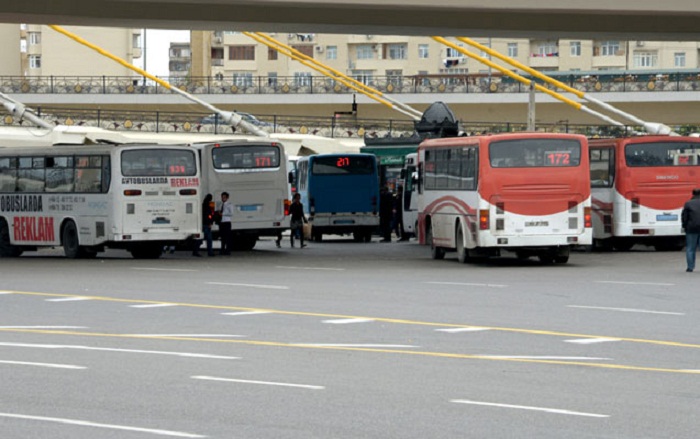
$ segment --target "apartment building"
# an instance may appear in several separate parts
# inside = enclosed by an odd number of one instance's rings
[[[129,76],[136,75],[131,70],[103,56],[45,25],[6,25],[14,28],[17,36],[17,51],[21,66],[17,74],[24,76]],[[142,56],[141,41],[141,29],[108,28],[98,27],[66,26],[65,29],[131,63]],[[12,30],[0,28],[0,32],[12,34]],[[0,48],[0,59],[6,60]]]
[[[427,37],[371,35],[304,34],[271,33],[270,36],[335,69],[368,82],[374,77],[397,77],[415,75],[430,75],[490,73],[489,67]],[[531,67],[543,71],[649,70],[694,69],[700,67],[699,54],[700,42],[663,42],[610,40],[503,39],[478,38],[476,41]],[[236,82],[245,83],[255,77],[267,77],[271,84],[278,77],[293,77],[300,82],[306,81],[311,75],[320,75],[311,68],[291,59],[239,32],[218,32],[192,31],[192,76],[233,77]],[[456,44],[486,58],[487,55],[456,40],[450,39]]]
[[[169,74],[170,78],[185,78],[190,75],[191,65],[191,54],[190,43],[182,42],[175,42],[170,43],[169,52]]]

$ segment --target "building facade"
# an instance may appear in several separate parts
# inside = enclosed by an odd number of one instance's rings
[[[20,61],[21,65],[18,74],[22,76],[131,76],[136,75],[131,70],[109,59],[44,25],[12,25],[17,35]],[[66,26],[65,29],[120,58],[132,63],[142,55],[141,42],[141,29]],[[13,33],[7,29],[6,33]]]
[[[271,37],[333,68],[366,82],[371,82],[373,77],[396,77],[422,75],[490,74],[492,69],[428,37],[368,35],[304,34],[271,33]],[[491,39],[480,38],[475,40],[534,69],[542,71],[665,70],[694,69],[700,67],[699,56],[700,42],[666,42],[603,40]],[[261,75],[272,83],[279,77],[293,77],[302,82],[318,72],[239,32],[208,32],[198,31],[192,33],[192,76],[232,77],[243,83]],[[454,43],[486,58],[490,56],[454,39],[449,39]]]

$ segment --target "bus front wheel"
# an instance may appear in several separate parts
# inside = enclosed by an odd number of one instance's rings
[[[462,225],[458,224],[457,228],[456,237],[456,249],[458,261],[461,263],[467,263],[469,259],[469,253],[468,249],[464,246],[464,235]]]
[[[427,231],[427,240],[431,248],[431,255],[432,259],[440,260],[438,259],[444,259],[445,253],[444,249],[435,245],[431,226],[428,226]]]
[[[4,218],[0,218],[0,257],[17,257],[22,254],[22,250],[19,248],[10,244],[10,234],[9,227],[6,220]]]

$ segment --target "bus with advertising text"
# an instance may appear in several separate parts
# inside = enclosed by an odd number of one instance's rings
[[[417,206],[419,243],[431,246],[431,254],[434,259],[443,259],[447,251],[456,251],[459,262],[466,262],[473,257],[499,256],[502,251],[511,251],[520,259],[536,256],[544,263],[568,263],[571,246],[590,245],[592,237],[590,188],[587,139],[581,135],[527,132],[435,139],[423,141],[418,150]]]
[[[165,245],[176,245],[201,237],[200,169],[197,153],[187,146],[129,145],[81,145],[77,146],[42,146],[0,147],[0,257],[15,257],[42,247],[63,247],[65,255],[70,258],[91,258],[108,248],[126,249],[135,258],[159,258]]]
[[[259,238],[264,236],[275,237],[289,228],[290,182],[287,157],[283,145],[272,139],[249,137],[251,138],[224,140],[219,142],[197,143],[192,145],[199,153],[202,165],[202,198],[209,192],[214,198],[217,211],[221,206],[221,192],[228,192],[234,211],[232,222],[233,250],[252,250]],[[213,234],[218,236],[218,227],[213,226]]]
[[[297,191],[301,196],[301,200],[312,227],[312,236],[315,241],[321,241],[324,234],[352,234],[356,242],[369,242],[375,229],[379,226],[379,180],[377,160],[373,154],[319,154],[300,158],[297,162]]]
[[[693,188],[700,187],[700,138],[680,136],[640,136],[623,138],[590,140],[590,170],[593,217],[593,237],[595,246],[604,249],[628,250],[635,244],[651,245],[657,250],[681,250],[685,243],[681,223],[681,213],[684,203],[691,197]]]

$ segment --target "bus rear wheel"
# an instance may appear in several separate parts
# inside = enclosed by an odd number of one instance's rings
[[[0,218],[0,257],[17,257],[22,254],[22,250],[19,248],[10,244],[10,233],[8,224],[4,218]]]
[[[64,226],[62,234],[62,244],[64,249],[64,253],[67,258],[72,259],[91,257],[95,256],[97,252],[89,252],[80,246],[79,236],[76,224],[72,221],[68,221]]]
[[[235,238],[232,245],[232,249],[235,251],[248,251],[252,250],[255,246],[257,242],[258,238],[257,236],[251,236],[243,235]]]

